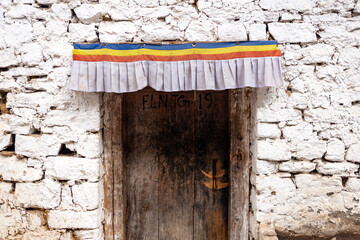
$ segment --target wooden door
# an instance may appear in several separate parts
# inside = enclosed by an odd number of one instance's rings
[[[228,183],[229,147],[228,112],[228,97],[226,91],[210,91],[167,93],[144,90],[139,92],[124,94],[123,107],[123,130],[125,206],[125,237],[129,240],[226,240],[228,232]]]

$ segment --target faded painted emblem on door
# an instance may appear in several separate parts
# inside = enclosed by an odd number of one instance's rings
[[[215,159],[213,159],[213,163],[212,170],[213,171],[207,172],[201,169],[202,174],[206,176],[206,180],[203,183],[206,187],[213,190],[217,190],[222,189],[228,187],[229,183],[227,182],[223,182],[223,178],[224,178],[228,170],[224,169],[217,170],[217,168],[216,164],[217,160]]]

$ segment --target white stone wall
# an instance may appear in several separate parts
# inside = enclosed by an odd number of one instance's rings
[[[326,237],[341,236],[348,232],[360,234],[357,220],[360,215],[360,180],[359,176],[360,138],[360,11],[360,2],[354,1],[302,1],[262,0],[258,3],[264,9],[275,11],[279,14],[276,19],[267,23],[268,34],[279,40],[283,55],[285,86],[280,89],[262,89],[257,92],[256,129],[256,146],[253,152],[253,169],[251,197],[251,222],[252,236],[257,237],[260,232],[258,223],[274,227],[280,238],[292,235]]]
[[[0,0],[0,108],[0,239],[62,239],[103,239],[102,210],[101,156],[102,152],[100,130],[100,95],[70,92],[67,88],[71,68],[72,54],[72,41],[98,40],[95,30],[95,25],[82,25],[72,11],[80,2],[75,1],[64,3],[55,0]],[[77,28],[86,28],[80,32]]]
[[[354,0],[125,0],[0,0],[0,176],[0,239],[103,239],[102,180],[101,159],[102,152],[101,125],[101,95],[70,92],[67,88],[71,67],[72,42],[99,42],[184,40],[193,41],[216,41],[277,39],[283,52],[285,84],[281,89],[260,89],[254,102],[253,165],[251,196],[251,236],[256,239],[273,239],[293,232],[301,235],[332,236],[349,231],[360,231],[356,227],[360,213],[360,181],[359,174],[360,152],[360,48],[360,1]]]

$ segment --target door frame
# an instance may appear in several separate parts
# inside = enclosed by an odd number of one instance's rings
[[[251,163],[250,158],[251,106],[251,101],[253,93],[250,88],[228,90],[229,119],[230,155],[229,163],[230,183],[228,208],[229,214],[228,231],[228,240],[249,240],[250,176]],[[103,129],[103,138],[104,152],[103,156],[104,176],[104,230],[105,240],[125,240],[125,204],[123,200],[124,193],[124,168],[122,146],[122,104],[123,94],[103,93],[103,119],[102,123]]]

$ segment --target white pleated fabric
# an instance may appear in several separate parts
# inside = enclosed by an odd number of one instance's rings
[[[70,85],[70,89],[78,91],[91,92],[105,92],[124,93],[137,91],[149,86],[158,91],[170,92],[179,91],[202,90],[221,90],[248,87],[277,87],[282,86],[283,79],[281,69],[281,57],[262,57],[260,58],[242,58],[226,60],[197,60],[168,62],[154,61],[124,62],[96,62],[74,61],[73,64]]]

